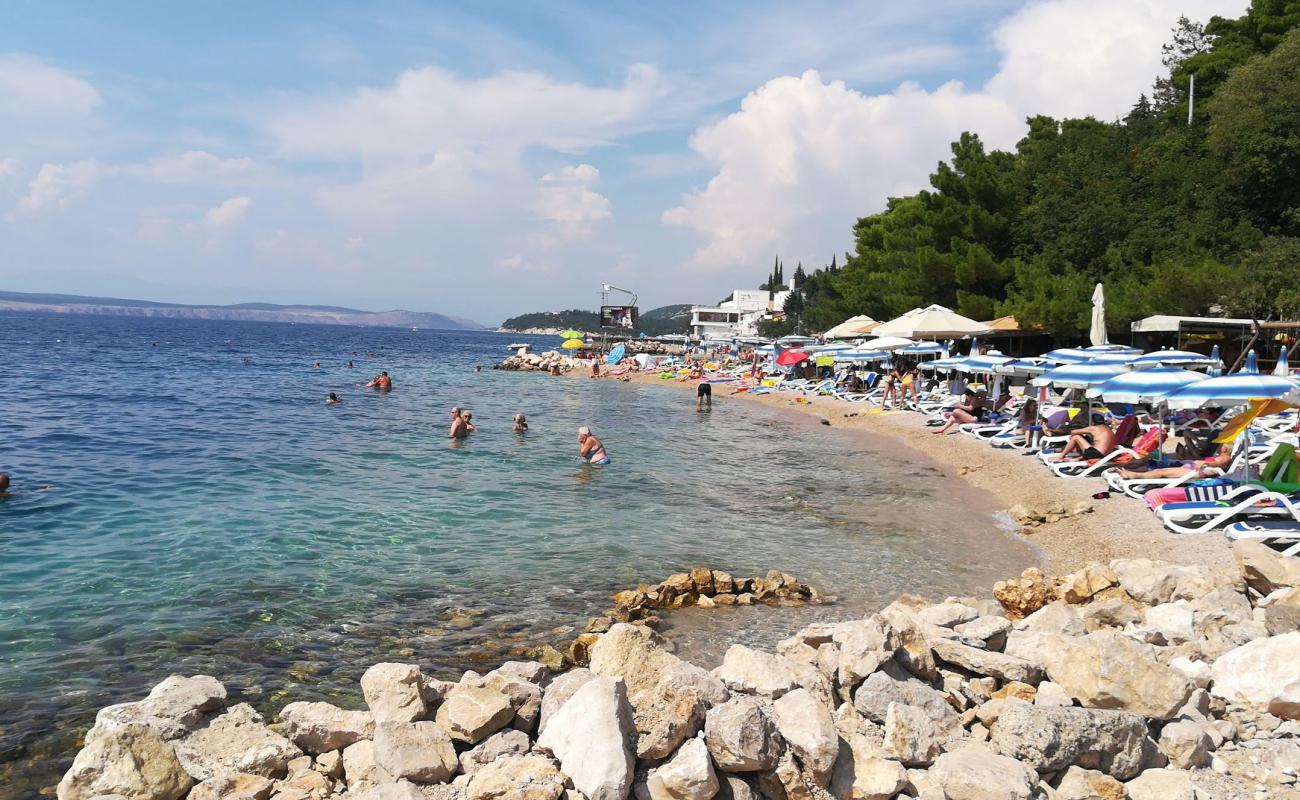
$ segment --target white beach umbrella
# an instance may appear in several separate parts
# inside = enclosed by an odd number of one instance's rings
[[[850,318],[826,331],[823,335],[828,339],[851,339],[868,333],[880,323],[867,315],[857,315]]]
[[[862,344],[863,347],[877,350],[894,350],[915,344],[914,340],[908,338],[896,336],[886,336],[868,340]]]
[[[899,317],[882,324],[873,330],[874,335],[881,337],[892,336],[905,337],[913,339],[975,336],[990,333],[991,329],[984,324],[960,315],[945,307],[938,305],[931,305],[925,308],[914,309]]]
[[[1289,376],[1288,355],[1287,348],[1283,347],[1280,351],[1274,370],[1272,374],[1276,376],[1285,377]]]
[[[1108,344],[1106,328],[1104,291],[1102,283],[1097,283],[1092,296],[1092,309],[1089,339],[1094,346],[1102,346]]]

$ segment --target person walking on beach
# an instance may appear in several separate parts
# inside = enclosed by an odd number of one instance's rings
[[[589,427],[583,426],[578,429],[578,441],[580,445],[580,456],[590,464],[594,466],[602,466],[610,464],[610,459],[601,441],[592,434]]]

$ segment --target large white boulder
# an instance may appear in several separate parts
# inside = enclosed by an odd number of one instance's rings
[[[588,668],[578,667],[558,675],[546,688],[543,695],[538,728],[539,733],[544,731],[550,718],[582,685],[596,677]]]
[[[438,708],[435,719],[455,740],[473,745],[510,723],[514,715],[514,706],[509,696],[495,689],[469,685],[458,685]]]
[[[347,747],[342,752],[343,770],[350,792],[369,786],[391,784],[395,779],[376,762],[374,742],[366,738]]]
[[[189,676],[171,675],[155,686],[144,700],[105,707],[97,713],[95,726],[102,729],[125,725],[145,724],[167,740],[180,738],[198,726],[204,718],[225,707],[227,696],[225,688],[216,678],[204,675]]]
[[[928,776],[942,791],[946,800],[1030,800],[1036,796],[1038,776],[1034,770],[1015,759],[993,753],[983,746],[973,745],[939,756],[929,770]]]
[[[280,777],[284,775],[289,761],[302,755],[301,750],[284,737],[275,733],[265,725],[262,716],[247,704],[239,704],[230,708],[175,744],[176,755],[187,772],[197,780],[202,781],[227,772],[240,772],[269,777]]]
[[[1200,723],[1189,719],[1182,719],[1166,724],[1161,731],[1158,741],[1159,750],[1166,756],[1170,765],[1179,769],[1190,769],[1207,765],[1210,760],[1210,751],[1213,746],[1212,740]]]
[[[553,753],[559,760],[562,771],[589,800],[625,800],[632,785],[634,762],[632,744],[636,732],[623,681],[617,679],[598,677],[582,685],[548,721],[546,729],[537,740],[536,747]]]
[[[564,778],[548,758],[538,755],[513,755],[505,756],[486,765],[471,778],[466,788],[466,800],[557,800],[564,794]]]
[[[824,788],[828,785],[839,750],[839,740],[831,710],[805,689],[799,688],[777,699],[773,705],[772,716],[776,729],[793,750],[800,763],[818,785]]]
[[[730,690],[776,698],[798,687],[799,683],[794,671],[786,660],[776,655],[737,644],[729,647],[716,674]]]
[[[735,695],[725,703],[710,709],[707,713],[704,730],[707,748],[720,769],[729,772],[741,772],[773,769],[784,749],[784,744],[772,721],[758,699],[744,695]]]
[[[890,703],[887,710],[884,732],[884,748],[889,755],[907,766],[925,766],[930,764],[939,753],[946,738],[945,732],[935,723],[924,709],[897,703]]]
[[[1248,705],[1286,719],[1300,719],[1300,631],[1251,641],[1224,654],[1212,665],[1210,693],[1229,702]]]
[[[1099,630],[1082,637],[1047,635],[1042,639],[1039,657],[1052,681],[1061,686],[1083,705],[1094,708],[1125,710],[1160,720],[1169,719],[1181,708],[1194,687],[1185,675],[1155,659],[1155,649],[1112,630]]]
[[[280,718],[286,725],[286,731],[289,739],[305,752],[319,754],[341,749],[363,739],[371,738],[374,733],[374,718],[371,712],[346,710],[325,702],[295,702],[287,705],[280,711]]]
[[[842,686],[853,687],[891,658],[898,645],[897,636],[881,617],[874,616],[867,619],[841,622],[833,626],[829,643],[834,645],[838,658],[836,666],[837,677]],[[816,640],[819,648],[827,642]]]
[[[1189,772],[1173,769],[1160,768],[1146,770],[1140,775],[1124,784],[1129,800],[1197,800],[1198,795]]]
[[[390,663],[379,663],[370,667],[363,675],[360,682],[364,698],[376,722],[390,721],[411,722],[425,718],[427,710],[423,694],[424,679],[418,666],[412,664]]]
[[[57,787],[57,797],[61,800],[86,800],[103,795],[120,795],[127,798],[148,798],[152,800],[177,800],[189,790],[193,781],[177,758],[172,746],[155,730],[146,724],[121,724],[110,728],[94,727],[87,735],[86,741]]]
[[[683,744],[668,762],[650,772],[647,781],[647,787],[651,800],[710,800],[719,792],[719,782],[706,745],[702,738],[696,737]]]
[[[1004,703],[992,732],[989,744],[993,751],[1025,763],[1042,772],[1057,771],[1075,765],[1090,769],[1098,769],[1122,779],[1133,777],[1141,770],[1148,748],[1146,720],[1137,714],[1110,710],[1039,706],[1021,702]]]
[[[507,756],[527,754],[532,744],[526,733],[513,729],[507,729],[494,734],[473,748],[460,754],[459,761],[462,774],[473,775],[487,764]]]
[[[377,724],[374,741],[374,758],[379,767],[396,779],[403,779],[418,783],[437,783],[447,781],[457,770],[458,760],[451,738],[446,730],[438,723],[429,721],[407,722],[391,720]]]

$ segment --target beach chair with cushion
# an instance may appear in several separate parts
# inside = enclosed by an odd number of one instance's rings
[[[1296,506],[1300,498],[1300,485],[1294,486],[1291,492],[1273,491],[1256,484],[1240,484],[1215,499],[1168,503],[1156,509],[1157,518],[1171,531],[1179,533],[1197,533],[1226,527],[1235,522],[1283,521],[1300,526],[1300,507]],[[1190,486],[1188,496],[1198,496],[1195,486]]]
[[[1159,448],[1163,439],[1163,430],[1159,428],[1151,428],[1130,447],[1119,445],[1110,453],[1098,459],[1084,459],[1064,462],[1058,461],[1045,462],[1058,477],[1074,478],[1099,476],[1105,469],[1146,463]],[[1126,420],[1134,419],[1129,416]]]
[[[1233,541],[1251,540],[1263,543],[1288,556],[1300,556],[1300,522],[1284,520],[1246,520],[1232,523],[1225,530],[1226,537]]]

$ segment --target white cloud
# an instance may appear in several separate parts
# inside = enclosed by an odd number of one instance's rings
[[[103,103],[101,95],[91,84],[67,71],[28,54],[20,53],[0,53],[0,114],[20,117],[82,115],[90,113]]]
[[[565,242],[588,238],[593,233],[593,224],[612,218],[609,200],[593,188],[600,178],[599,170],[590,164],[582,163],[544,174],[539,181],[538,194],[534,209],[538,218],[549,224],[545,230],[533,235],[530,240],[534,247],[550,249]]]
[[[87,195],[98,181],[112,172],[112,168],[91,158],[67,164],[44,164],[33,179],[29,182],[26,194],[19,200],[17,208],[18,213],[35,213],[47,210],[62,211],[70,207],[73,203]]]
[[[124,173],[143,180],[166,184],[188,184],[214,182],[224,179],[248,175],[253,170],[253,161],[248,158],[221,158],[209,152],[198,150],[191,150],[176,154],[154,157],[138,164],[134,164],[121,168]]]
[[[204,216],[204,225],[211,230],[217,230],[227,228],[236,224],[245,216],[252,203],[252,199],[246,196],[228,198],[215,207],[208,210]]]
[[[793,257],[822,258],[849,245],[853,219],[882,209],[887,197],[922,189],[937,162],[949,156],[949,144],[967,129],[978,133],[988,147],[1010,148],[1024,132],[1024,118],[1032,114],[1121,116],[1149,86],[1160,70],[1160,47],[1181,12],[1204,19],[1212,13],[1231,15],[1245,6],[1244,0],[1053,0],[1030,4],[1001,22],[992,35],[1001,56],[999,71],[978,91],[953,81],[930,92],[906,83],[887,95],[865,95],[813,72],[771,80],[742,100],[740,111],[697,130],[691,140],[692,149],[715,167],[716,173],[704,188],[689,193],[663,215],[664,223],[696,232],[706,240],[693,256],[694,264],[711,267],[750,264],[776,250]]]

